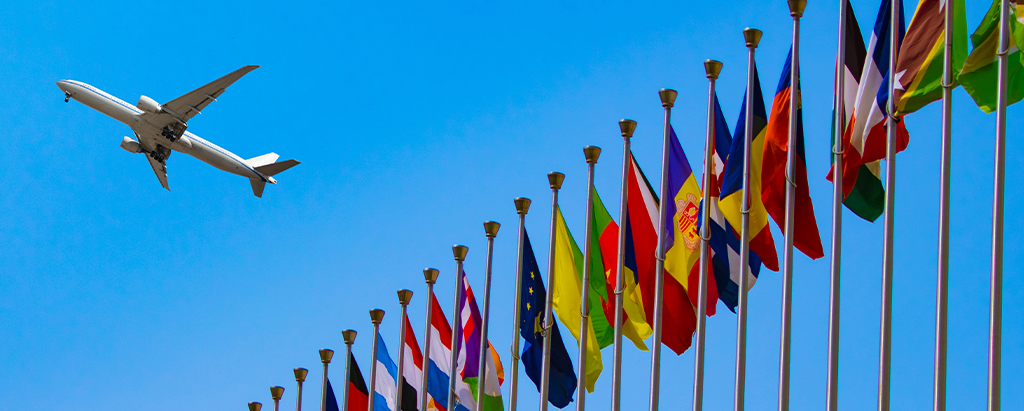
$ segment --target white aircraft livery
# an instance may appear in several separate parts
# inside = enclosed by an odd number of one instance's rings
[[[124,137],[120,146],[131,153],[144,153],[162,186],[169,190],[165,163],[172,151],[182,152],[222,170],[249,178],[254,195],[261,198],[266,182],[277,183],[273,176],[300,163],[295,160],[277,161],[279,155],[271,153],[246,160],[186,130],[188,121],[223,93],[233,82],[260,66],[250,65],[241,68],[191,92],[161,105],[147,96],[142,95],[135,107],[86,83],[72,80],[56,81],[57,86],[65,93],[65,102],[74,99],[129,126],[137,138]]]

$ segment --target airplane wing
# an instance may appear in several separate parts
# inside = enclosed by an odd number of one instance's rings
[[[167,113],[154,114],[150,113],[143,113],[142,116],[151,123],[160,127],[179,122],[186,123],[223,93],[228,87],[243,76],[259,67],[258,65],[248,65],[234,71],[195,90],[162,105]]]
[[[170,191],[168,185],[166,163],[162,162],[156,160],[151,153],[146,153],[145,156],[149,162],[154,172],[161,183],[162,187]]]

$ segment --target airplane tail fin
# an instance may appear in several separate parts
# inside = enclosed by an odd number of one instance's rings
[[[267,176],[273,176],[299,164],[301,164],[297,161],[292,159],[293,160],[287,160],[280,162],[272,162],[272,163],[260,166],[253,166],[258,172]],[[268,156],[266,155],[261,157]]]
[[[245,162],[254,168],[256,168],[274,163],[279,158],[278,154],[272,152],[264,155],[245,160]]]
[[[254,195],[261,198],[266,184],[266,182],[261,180],[250,179],[250,181]]]

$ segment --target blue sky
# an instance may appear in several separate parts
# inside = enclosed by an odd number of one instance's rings
[[[305,409],[317,409],[321,375],[318,348],[344,349],[340,330],[359,330],[354,354],[368,375],[372,328],[366,311],[377,306],[388,311],[381,330],[392,352],[398,352],[398,288],[415,290],[409,316],[421,339],[425,290],[421,270],[429,265],[441,269],[437,294],[449,316],[454,284],[451,244],[468,244],[467,274],[482,294],[485,240],[481,222],[494,219],[505,224],[496,239],[490,336],[508,367],[516,253],[514,196],[535,199],[526,224],[535,244],[547,244],[547,172],[558,169],[567,175],[560,203],[571,230],[582,239],[586,185],[583,145],[602,146],[595,185],[615,216],[622,146],[616,122],[625,117],[639,121],[633,151],[657,187],[662,113],[656,91],[666,86],[680,91],[672,121],[691,160],[702,150],[706,113],[705,58],[724,61],[718,93],[731,126],[739,113],[745,74],[744,26],[765,30],[757,60],[769,103],[789,46],[791,20],[782,2],[701,3],[524,2],[480,4],[189,2],[17,2],[0,15],[0,113],[0,169],[5,181],[0,211],[0,378],[6,410],[242,409],[249,400],[270,404],[269,385],[285,385],[284,410],[295,402],[292,367],[309,367]],[[959,88],[955,93],[950,278],[949,409],[970,410],[985,406],[994,115],[984,115]],[[940,109],[934,104],[907,118],[911,147],[898,156],[892,384],[892,409],[927,410],[931,402],[938,198]],[[246,64],[261,64],[191,122],[189,130],[248,159],[271,151],[301,161],[257,200],[246,181],[179,153],[168,160],[171,193],[162,189],[143,158],[117,148],[129,128],[76,102],[65,104],[55,80],[82,80],[132,103],[143,94],[165,102]],[[876,406],[882,228],[844,212],[840,408],[869,409]],[[832,186],[827,181],[837,2],[810,2],[803,24],[802,55],[807,161],[817,220],[828,250]],[[1003,409],[1024,408],[1023,376],[1015,371],[1024,366],[1024,279],[1020,278],[1024,196],[1015,182],[1023,180],[1021,104],[1008,111],[1003,360]],[[792,410],[818,410],[824,405],[829,262],[796,255],[793,304]],[[753,410],[776,406],[781,283],[779,274],[764,272],[750,296],[747,402]],[[722,306],[709,321],[705,410],[731,410],[736,317]],[[663,357],[662,405],[686,409],[692,396],[693,353]],[[647,407],[650,355],[625,347],[623,402],[630,409]],[[593,410],[609,409],[610,354],[606,369],[586,404]],[[862,29],[871,30],[878,0],[854,1]],[[971,0],[966,14],[972,30],[988,8],[987,2]],[[539,396],[524,379],[519,402],[531,410]],[[539,262],[546,267],[546,251],[537,248]]]

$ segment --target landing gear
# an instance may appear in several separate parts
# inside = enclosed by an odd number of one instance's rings
[[[152,158],[158,162],[163,163],[168,159],[172,151],[166,147],[161,145],[157,145],[156,149],[152,151],[147,152]]]
[[[68,103],[71,97],[71,94],[67,92],[65,92],[65,103]]]
[[[178,137],[175,136],[170,126],[166,126],[168,127],[163,128],[161,132],[161,135],[166,138],[172,143],[177,140]]]
[[[161,131],[161,135],[166,138],[169,142],[173,143],[181,138],[187,127],[185,123],[180,122],[165,126]]]

